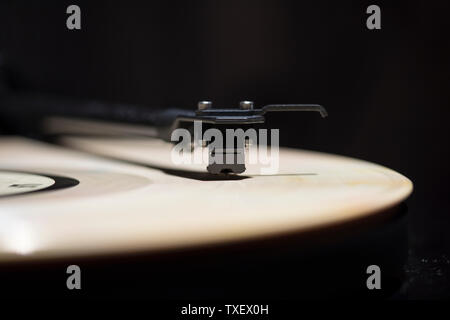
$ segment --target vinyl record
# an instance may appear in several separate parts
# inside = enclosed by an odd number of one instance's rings
[[[12,172],[27,172],[14,174],[1,171],[2,190],[9,190],[11,185],[24,184],[35,185],[46,192],[30,192],[0,198],[0,261],[14,261],[137,252],[155,253],[171,250],[263,239],[288,234],[300,234],[373,216],[402,202],[412,192],[412,183],[402,175],[379,165],[345,157],[301,150],[280,149],[280,168],[278,174],[263,174],[251,166],[244,175],[231,178],[218,178],[207,173],[204,168],[179,167],[170,163],[170,145],[154,140],[72,138],[70,145],[84,152],[19,138],[9,138],[0,140],[0,169]],[[66,177],[80,183],[67,188],[48,190],[58,182],[53,177]]]

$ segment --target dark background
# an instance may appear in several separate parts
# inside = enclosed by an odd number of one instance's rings
[[[0,53],[13,73],[11,84],[16,88],[53,94],[162,107],[195,108],[197,100],[212,100],[216,106],[234,106],[241,100],[254,100],[257,106],[272,103],[320,103],[328,109],[329,117],[324,120],[312,113],[287,118],[282,114],[270,116],[269,125],[281,129],[281,143],[285,145],[341,154],[379,163],[402,173],[413,180],[415,191],[407,202],[409,209],[409,259],[406,269],[408,280],[403,289],[403,296],[410,298],[441,298],[449,295],[450,264],[449,169],[450,63],[449,2],[425,1],[144,1],[78,1],[3,1],[0,5]],[[71,4],[80,5],[82,13],[82,31],[71,31],[66,28],[66,7]],[[382,30],[366,29],[366,7],[374,3],[381,7]]]

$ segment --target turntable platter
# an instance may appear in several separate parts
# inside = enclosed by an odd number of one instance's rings
[[[412,181],[396,172],[376,164],[340,156],[302,150],[280,149],[280,174],[263,176],[250,168],[244,177],[233,179],[208,179],[209,174],[196,169],[197,175],[189,173],[189,168],[178,169],[172,165],[162,166],[167,158],[170,145],[153,140],[73,138],[70,145],[92,154],[20,138],[2,138],[0,144],[0,189],[4,196],[13,184],[40,184],[41,191],[0,197],[0,261],[59,258],[77,255],[82,256],[129,252],[159,252],[167,250],[265,238],[286,233],[300,233],[343,223],[374,215],[403,201],[412,191]],[[52,182],[51,176],[65,177],[80,182],[61,189],[46,189]],[[105,156],[117,158],[108,160]]]

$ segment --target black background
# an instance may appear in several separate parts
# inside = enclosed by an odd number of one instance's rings
[[[66,27],[68,1],[3,1],[0,5],[0,53],[14,73],[12,84],[17,88],[73,97],[92,98],[109,101],[142,104],[150,107],[171,107],[194,108],[198,100],[212,100],[216,106],[234,106],[241,100],[254,100],[257,105],[273,103],[320,103],[328,109],[329,117],[324,120],[312,113],[287,118],[282,114],[273,115],[268,121],[271,126],[282,129],[280,138],[283,145],[341,154],[379,163],[402,173],[413,180],[415,191],[407,202],[409,209],[409,261],[407,267],[409,277],[404,296],[411,298],[441,298],[449,295],[450,263],[449,156],[450,77],[449,4],[444,1],[244,1],[221,1],[76,1],[82,12],[82,30],[70,31]],[[366,29],[366,7],[371,4],[380,5],[382,14],[382,30]]]

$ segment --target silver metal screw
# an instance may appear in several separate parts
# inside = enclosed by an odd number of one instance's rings
[[[203,110],[210,109],[212,106],[212,102],[210,101],[202,101],[198,102],[198,110]]]
[[[248,151],[250,146],[251,146],[251,142],[250,139],[245,139],[244,144],[245,149]]]
[[[241,101],[239,105],[240,105],[240,109],[247,110],[252,110],[254,106],[254,105],[253,101]]]

